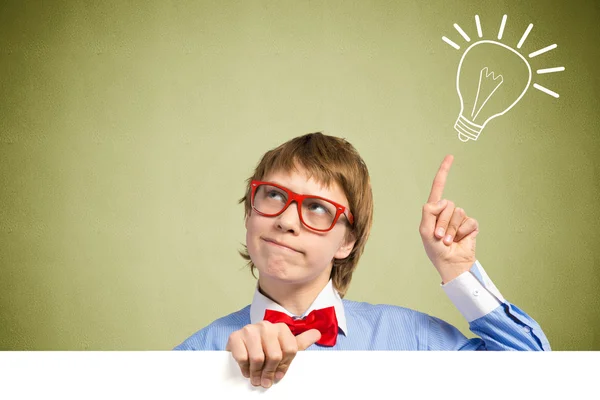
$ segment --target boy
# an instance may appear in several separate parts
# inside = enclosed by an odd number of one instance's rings
[[[546,337],[537,323],[521,310],[506,301],[490,280],[475,256],[475,239],[478,233],[478,223],[450,201],[441,198],[452,159],[450,155],[445,158],[434,180],[428,202],[423,206],[420,233],[426,253],[440,275],[443,289],[469,323],[470,329],[481,337],[468,339],[454,327],[437,318],[399,306],[367,304],[343,299],[370,233],[373,213],[373,199],[367,167],[353,146],[345,140],[317,132],[295,138],[266,153],[248,182],[245,195],[239,202],[245,204],[246,247],[242,254],[254,275],[255,268],[260,272],[252,304],[215,321],[177,346],[176,350],[228,350],[239,364],[242,374],[256,386],[268,387],[283,378],[297,350],[551,350]]]

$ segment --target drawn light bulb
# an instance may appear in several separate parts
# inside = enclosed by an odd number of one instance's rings
[[[476,140],[489,121],[504,114],[514,106],[525,94],[531,82],[532,75],[530,66],[526,59],[520,54],[506,45],[494,41],[484,40],[473,44],[464,53],[459,63],[456,86],[461,105],[459,116],[454,126],[461,141]],[[506,50],[499,53],[495,47]],[[494,57],[489,57],[489,53],[493,53]],[[518,71],[519,65],[523,71]],[[515,63],[515,59],[521,62]]]
[[[505,114],[519,102],[530,86],[532,79],[532,71],[529,61],[518,51],[498,41],[493,40],[480,40],[469,46],[462,55],[457,69],[456,87],[460,101],[460,111],[454,127],[461,141],[477,140],[482,131],[491,120]],[[554,44],[528,54],[530,59],[558,47]],[[517,49],[520,49],[534,26],[530,23],[517,45]],[[537,70],[537,74],[565,71],[565,67],[556,67]],[[558,94],[534,82],[533,87],[556,98]],[[502,38],[507,16],[504,14],[498,35],[498,40]],[[470,37],[455,23],[455,28],[467,42],[471,41]],[[476,14],[475,19],[479,38],[483,37],[479,18]],[[461,47],[443,35],[444,41],[457,50]]]

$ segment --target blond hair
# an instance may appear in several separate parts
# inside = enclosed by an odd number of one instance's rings
[[[251,210],[251,180],[262,180],[267,174],[275,172],[290,172],[299,166],[307,170],[308,178],[312,178],[328,187],[334,182],[342,188],[349,202],[349,208],[354,217],[354,224],[349,226],[347,238],[357,239],[350,254],[345,259],[334,259],[331,275],[332,283],[342,298],[346,293],[354,271],[363,252],[371,230],[373,215],[373,201],[369,173],[366,165],[354,147],[344,139],[316,132],[294,138],[265,153],[256,168],[252,176],[248,179],[245,195],[238,201],[245,205],[245,218],[249,217]],[[238,252],[247,261],[253,275],[256,268],[251,259],[245,244],[244,251]]]

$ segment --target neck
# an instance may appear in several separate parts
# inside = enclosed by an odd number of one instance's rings
[[[294,283],[284,283],[266,278],[259,277],[259,292],[274,301],[294,315],[299,316],[304,314],[315,300],[329,281],[329,277],[325,280],[321,279],[311,282],[302,284]]]

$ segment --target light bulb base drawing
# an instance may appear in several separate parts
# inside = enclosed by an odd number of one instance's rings
[[[454,126],[455,129],[458,133],[458,137],[462,142],[466,142],[469,140],[477,140],[479,136],[483,129],[483,126],[475,124],[467,119],[461,114],[458,118]]]

